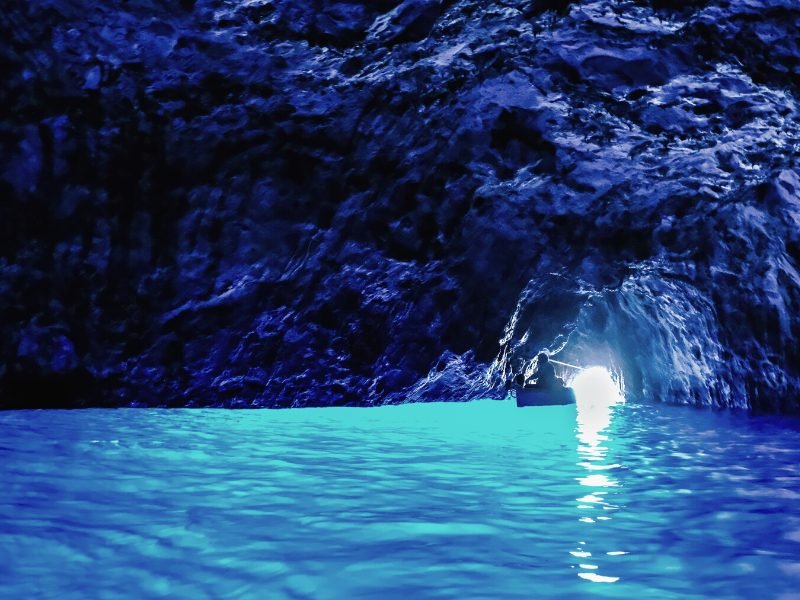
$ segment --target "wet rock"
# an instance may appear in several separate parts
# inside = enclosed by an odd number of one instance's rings
[[[51,407],[67,407],[87,404],[86,396],[95,393],[95,379],[83,366],[72,341],[55,326],[47,327],[31,323],[21,329],[15,337],[18,341],[15,354],[11,359],[9,365],[4,365],[3,376],[9,395],[4,404],[8,407],[26,407],[30,406]]]
[[[634,88],[664,84],[670,78],[666,59],[648,49],[635,47],[629,48],[602,48],[592,43],[582,48],[570,48],[563,51],[562,58],[579,72],[582,77],[602,89],[612,90],[619,87]]]
[[[17,353],[17,358],[20,363],[24,363],[46,375],[62,375],[73,371],[78,368],[79,360],[72,342],[64,335],[49,328],[45,328],[34,325],[30,325],[20,332]]]
[[[386,44],[392,44],[407,41],[416,41],[426,37],[444,8],[444,0],[405,0],[389,12],[377,18],[368,32],[368,37],[375,42]]]
[[[289,406],[371,404],[503,396],[502,379],[514,363],[547,346],[571,362],[605,364],[624,378],[629,394],[662,401],[796,411],[800,338],[798,182],[798,6],[789,0],[494,2],[421,0],[132,3],[112,0],[88,12],[78,0],[31,3],[12,0],[0,14],[0,100],[5,108],[0,124],[0,406],[37,405],[41,396],[62,404]]]

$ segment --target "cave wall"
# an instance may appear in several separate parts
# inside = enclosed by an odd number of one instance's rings
[[[799,6],[787,0],[524,2],[405,0],[331,2],[274,0],[157,2],[11,1],[0,16],[0,158],[0,406],[166,405],[305,406],[502,397],[502,379],[512,361],[548,346],[574,361],[611,360],[625,373],[630,394],[659,401],[798,411],[800,124],[796,100],[800,87]]]

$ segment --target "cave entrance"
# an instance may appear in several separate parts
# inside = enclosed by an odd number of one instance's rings
[[[614,377],[610,371],[604,367],[594,366],[579,371],[568,381],[568,385],[572,387],[575,393],[576,401],[579,405],[588,405],[611,406],[625,401],[621,383],[619,379]]]
[[[604,475],[593,472],[603,468],[596,465],[605,460],[609,442],[608,430],[612,423],[616,406],[625,402],[622,386],[621,378],[615,378],[609,370],[599,365],[580,370],[569,382],[575,393],[577,409],[577,424],[576,433],[579,444],[578,451],[586,460],[582,463],[590,472],[585,480],[593,483],[584,483],[584,485],[599,485],[603,488],[614,483],[604,483],[608,478]]]

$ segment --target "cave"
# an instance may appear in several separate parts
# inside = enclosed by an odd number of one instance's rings
[[[509,368],[545,348],[568,363],[604,365],[626,380],[626,394],[647,401],[792,413],[798,411],[798,151],[797,87],[788,80],[754,75],[794,68],[789,23],[797,11],[784,3],[759,14],[753,3],[529,3],[481,6],[475,2],[336,3],[326,7],[314,2],[192,2],[173,7],[115,2],[87,12],[78,1],[11,4],[3,17],[3,103],[11,109],[2,119],[3,207],[0,406],[315,406],[502,397]],[[708,42],[745,36],[751,46],[725,42],[708,57]],[[768,60],[757,45],[769,37],[775,52]]]
[[[800,583],[800,128],[800,4],[795,0],[116,0],[5,0],[0,16],[0,458],[0,596],[11,598],[725,598],[796,598]]]

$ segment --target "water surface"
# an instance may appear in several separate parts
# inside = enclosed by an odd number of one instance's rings
[[[799,598],[800,581],[800,438],[796,421],[671,407],[622,405],[516,409],[511,402],[482,401],[465,404],[410,405],[375,409],[313,409],[286,411],[156,410],[19,411],[0,414],[0,595],[11,598],[354,598],[391,597],[412,598]]]

